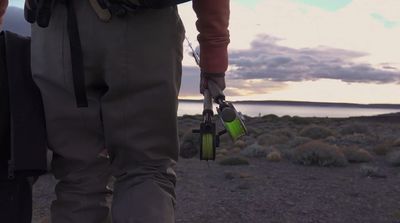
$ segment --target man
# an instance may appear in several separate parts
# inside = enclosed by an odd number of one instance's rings
[[[119,17],[115,16],[108,22],[100,21],[91,6],[89,0],[68,0],[74,3],[78,21],[82,47],[88,107],[77,108],[75,99],[71,65],[71,57],[67,26],[67,9],[61,1],[56,1],[48,29],[32,26],[32,71],[34,79],[41,91],[44,105],[49,149],[53,150],[52,170],[59,182],[55,188],[57,199],[51,204],[52,223],[69,223],[73,222],[92,223],[107,222],[109,212],[106,199],[109,192],[106,187],[111,173],[116,177],[111,211],[113,223],[125,222],[166,223],[174,222],[175,189],[176,175],[173,169],[178,159],[177,113],[178,97],[181,79],[184,35],[185,31],[175,6],[158,9],[145,9]],[[229,41],[228,23],[229,19],[229,0],[193,0],[193,7],[198,17],[197,26],[200,33],[198,37],[201,53],[201,79],[200,91],[203,92],[209,81],[215,81],[223,90],[225,86],[224,75],[228,65],[227,48]],[[1,0],[0,11],[2,16],[8,1]],[[110,155],[110,159],[103,155],[106,148]]]

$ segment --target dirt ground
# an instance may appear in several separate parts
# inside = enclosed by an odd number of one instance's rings
[[[178,177],[176,219],[176,223],[266,223],[389,223],[400,223],[400,169],[387,165],[382,159],[378,159],[368,165],[379,166],[382,177],[365,177],[360,172],[360,164],[351,164],[346,167],[331,167],[301,166],[285,161],[274,163],[258,158],[250,159],[250,166],[222,166],[214,162],[207,163],[194,159],[180,159],[177,170]],[[55,181],[49,174],[39,180],[34,189],[34,222],[41,223],[47,222],[50,202],[54,197],[52,191]]]

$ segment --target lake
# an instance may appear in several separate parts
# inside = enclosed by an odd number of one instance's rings
[[[254,117],[261,115],[274,114],[279,116],[290,115],[288,116],[311,117],[319,117],[342,118],[356,116],[370,116],[389,113],[400,112],[400,109],[372,108],[367,108],[331,106],[311,106],[307,105],[303,106],[299,105],[274,105],[252,104],[242,104],[238,103],[234,104],[237,110],[246,115]],[[201,114],[203,106],[201,102],[190,102],[182,101],[179,103],[178,116],[187,115],[192,115]]]

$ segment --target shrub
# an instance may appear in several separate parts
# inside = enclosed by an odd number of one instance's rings
[[[271,121],[277,121],[279,120],[279,116],[278,116],[274,114],[267,114],[269,115],[265,115],[261,117],[261,119],[268,122]]]
[[[320,141],[312,141],[307,143],[296,148],[293,152],[292,160],[296,163],[307,165],[330,166],[343,166],[347,165],[347,161],[342,151],[338,147],[327,144]]]
[[[266,133],[257,137],[257,140],[258,144],[263,145],[273,145],[285,143],[290,139],[288,136],[282,135],[283,134],[274,135],[270,133]]]
[[[216,150],[216,152],[217,154],[226,155],[228,154],[228,150],[226,149],[220,149]]]
[[[230,166],[235,165],[249,165],[249,163],[247,159],[240,157],[227,157],[229,158],[225,158],[220,161],[219,162],[220,165],[226,165]]]
[[[400,150],[398,151],[394,151],[387,154],[387,161],[393,166],[400,166]]]
[[[342,151],[346,158],[349,162],[354,163],[368,162],[372,160],[373,158],[371,154],[367,151],[356,146],[350,146],[352,147],[347,147],[342,149]]]
[[[395,140],[394,140],[392,144],[394,147],[400,147],[400,138],[399,138]]]
[[[262,133],[262,130],[259,129],[254,127],[248,126],[247,129],[248,135],[251,136],[256,137]]]
[[[269,161],[274,162],[278,162],[282,160],[282,157],[280,152],[278,151],[272,151],[274,152],[270,152],[267,156],[266,159]]]
[[[247,145],[247,143],[245,141],[241,140],[237,140],[234,144],[235,147],[241,148],[241,149],[246,147]]]
[[[237,147],[235,147],[232,149],[232,153],[237,154],[241,152],[241,148]]]
[[[248,157],[265,157],[267,154],[267,148],[260,145],[256,143],[254,143],[244,148],[240,153],[242,155]]]
[[[294,136],[293,130],[292,132],[291,130],[286,128],[287,129],[280,129],[272,131],[271,134],[273,135],[287,138],[287,139],[295,137]]]
[[[325,127],[316,125],[309,125],[301,130],[300,132],[300,136],[307,137],[313,139],[323,139],[333,135],[333,132],[329,129]]]
[[[290,120],[293,124],[300,125],[307,125],[311,124],[311,122],[309,118],[304,118],[296,116],[292,117]]]
[[[197,155],[200,149],[200,136],[189,131],[183,135],[182,140],[180,147],[180,156],[183,158],[192,158]]]
[[[369,129],[368,125],[359,123],[350,123],[345,125],[341,128],[340,133],[343,135],[359,134],[367,134],[370,132]]]
[[[393,142],[385,142],[373,148],[373,152],[377,155],[381,155],[382,156],[386,155],[391,152],[394,151],[399,150],[399,147],[394,146]]]
[[[311,141],[311,139],[306,137],[295,137],[288,142],[289,147],[290,147],[294,148],[309,142]]]

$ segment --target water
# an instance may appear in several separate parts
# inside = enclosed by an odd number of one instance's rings
[[[342,118],[356,116],[370,116],[389,113],[400,112],[400,109],[393,109],[371,108],[362,108],[336,107],[313,106],[277,105],[268,105],[246,104],[235,104],[236,109],[246,115],[254,117],[261,115],[274,114],[279,116],[290,115],[288,116],[311,117],[319,117]],[[202,103],[196,102],[180,102],[178,112],[178,116],[187,115],[193,115],[202,113]]]

